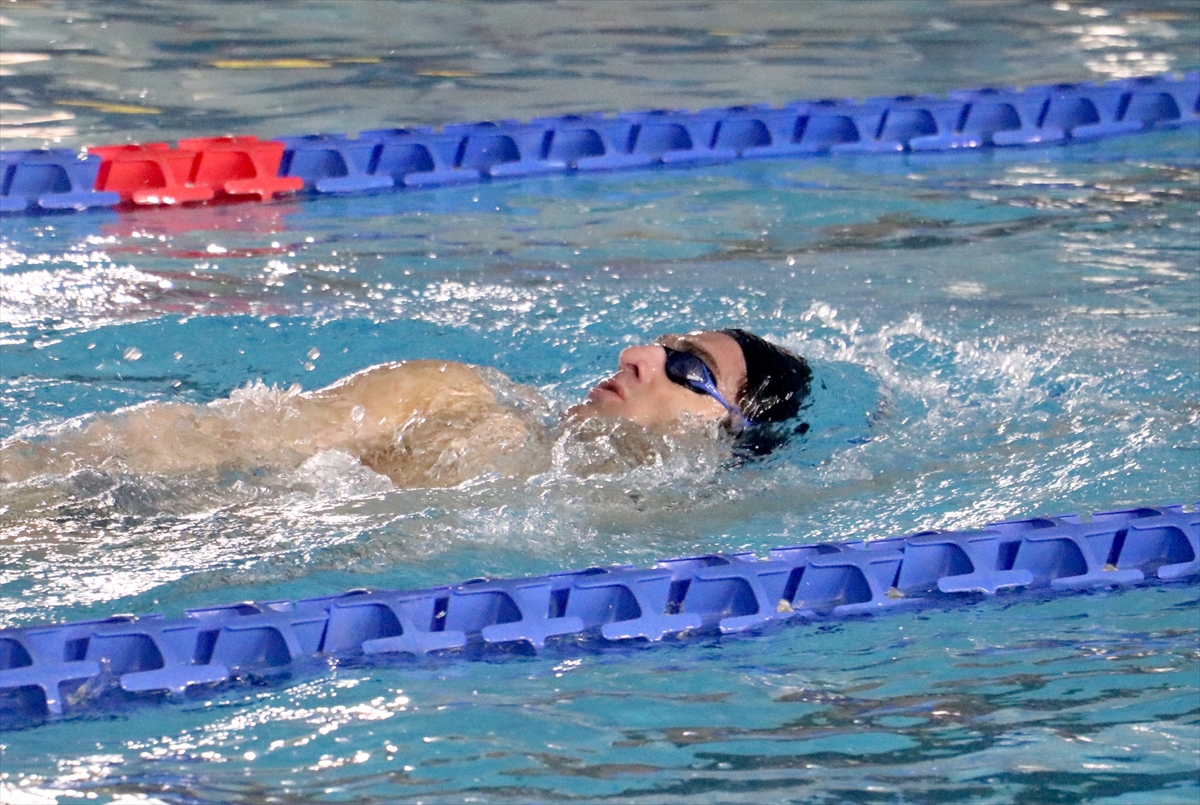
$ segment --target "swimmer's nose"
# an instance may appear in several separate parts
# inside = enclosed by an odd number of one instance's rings
[[[640,345],[623,349],[619,355],[619,371],[627,371],[636,382],[647,382],[664,371],[666,354],[662,346],[656,345]]]

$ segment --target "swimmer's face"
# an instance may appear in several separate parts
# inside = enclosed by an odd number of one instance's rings
[[[661,425],[685,419],[720,420],[730,416],[724,406],[711,396],[697,392],[671,380],[666,373],[667,348],[697,355],[707,366],[725,400],[734,401],[746,378],[746,366],[740,346],[732,337],[724,333],[711,331],[661,337],[653,344],[625,348],[619,355],[617,373],[590,390],[586,401],[572,410],[573,415],[618,417],[648,426]]]

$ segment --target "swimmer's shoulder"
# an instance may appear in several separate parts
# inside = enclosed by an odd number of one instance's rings
[[[472,384],[485,383],[475,368],[459,362],[430,359],[412,360],[391,362],[370,366],[338,380],[326,387],[315,392],[316,394],[348,388],[373,384],[403,382],[438,382]]]
[[[344,400],[362,404],[386,402],[394,403],[406,401],[419,408],[445,396],[477,398],[489,402],[494,400],[494,393],[491,387],[473,367],[458,362],[422,359],[376,365],[357,372],[311,394],[314,399],[330,401]]]

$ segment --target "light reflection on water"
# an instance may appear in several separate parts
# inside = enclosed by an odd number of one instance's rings
[[[809,435],[769,461],[733,471],[705,451],[680,450],[661,465],[584,478],[560,467],[529,478],[484,478],[454,489],[398,490],[347,458],[327,453],[301,470],[153,478],[92,471],[5,490],[0,517],[0,623],[6,625],[335,592],[355,587],[415,587],[486,575],[513,576],[679,555],[977,525],[1007,517],[1200,499],[1196,201],[1195,131],[1005,153],[767,162],[632,175],[554,177],[424,192],[175,210],[3,220],[1,435],[44,433],[90,413],[151,400],[207,403],[260,377],[267,385],[318,387],[365,366],[402,357],[437,357],[493,366],[563,409],[612,368],[617,349],[667,330],[745,325],[785,342],[812,360],[817,378]],[[740,639],[699,637],[648,648],[561,643],[547,654],[369,664],[347,657],[173,703],[117,707],[0,736],[0,793],[56,801],[332,801],[863,801],[1194,802],[1196,791],[1196,585],[1053,597],[1015,596],[938,610],[777,629]],[[419,75],[413,114],[454,118],[566,111],[560,89],[583,86],[570,108],[688,105],[1116,75],[1142,61],[1184,68],[1195,15],[1110,4],[1093,20],[1079,4],[1013,4],[998,10],[916,3],[887,5],[888,23],[830,4],[821,24],[845,29],[826,51],[799,32],[708,34],[669,3],[657,11],[681,30],[600,31],[596,70],[554,68],[526,84]],[[346,115],[322,110],[347,72],[395,68],[338,65],[305,87],[294,72],[241,71],[224,96],[184,102],[157,118],[68,106],[89,142],[153,124],[156,138],[218,125],[260,133],[366,128],[380,107],[368,81]],[[163,104],[77,83],[73,53],[55,57],[38,109],[58,99]],[[645,82],[612,54],[622,50],[645,64],[712,62],[724,78]],[[729,59],[774,50],[812,55],[753,88]],[[269,42],[248,14],[244,58],[314,56],[296,31]],[[200,57],[176,51],[143,77],[143,43],[104,70],[161,81]],[[447,72],[485,57],[432,49],[414,72]],[[905,60],[946,44],[967,41],[976,59]],[[297,111],[278,118],[253,98],[284,86]],[[359,51],[352,25],[322,58]],[[130,19],[184,13],[139,4]],[[846,37],[862,39],[861,61],[845,60]],[[224,48],[221,25],[196,47]],[[228,110],[195,128],[211,102]]]
[[[22,3],[5,10],[5,50],[0,68],[10,85],[1,134],[8,143],[59,141],[73,147],[104,141],[171,139],[222,130],[275,135],[348,130],[635,108],[692,108],[754,102],[781,104],[794,99],[943,91],[981,85],[1019,85],[1127,77],[1194,68],[1197,19],[1188,0],[1158,0],[1151,5],[1123,0],[1099,5],[1022,0],[1000,3],[882,2],[866,16],[853,3],[811,0],[804,11],[773,3],[733,2],[697,7],[672,0],[611,0],[593,5],[412,2],[380,7],[371,0],[343,0],[277,9],[273,3],[242,4],[236,13],[216,0],[196,0],[182,9],[155,3]]]
[[[617,346],[668,329],[750,322],[811,358],[818,376],[808,437],[768,463],[732,472],[680,462],[596,479],[564,473],[481,481],[450,490],[392,490],[358,465],[330,454],[301,472],[156,479],[88,472],[7,491],[0,537],[11,550],[0,581],[8,623],[182,608],[238,598],[293,598],[362,586],[413,587],[486,574],[513,575],[690,553],[973,525],[1015,515],[1194,497],[1189,467],[1200,411],[1190,359],[1198,330],[1185,314],[1195,295],[1187,200],[1187,171],[1150,169],[1096,145],[1101,176],[1079,181],[1093,200],[1058,204],[1064,172],[1087,178],[1087,167],[1032,161],[1014,175],[1055,181],[997,183],[1012,168],[983,162],[923,166],[882,202],[868,192],[882,163],[817,164],[829,188],[780,187],[769,165],[584,181],[611,204],[570,210],[518,182],[481,191],[534,213],[475,212],[478,189],[431,193],[444,209],[412,211],[413,197],[315,201],[283,218],[287,231],[186,230],[184,209],[150,238],[152,223],[96,244],[84,221],[21,221],[6,242],[20,302],[6,309],[9,338],[4,394],[22,411],[7,431],[40,432],[74,416],[149,399],[205,402],[253,378],[312,388],[368,364],[416,352],[494,365],[564,406],[607,371]],[[62,754],[58,774],[40,777],[41,738],[72,726],[36,728],[5,754],[19,759],[22,785],[150,792],[143,781],[165,776],[179,789],[208,786],[192,768],[253,768],[260,783],[243,789],[219,772],[217,787],[247,801],[290,789],[301,802],[326,789],[457,797],[462,785],[500,801],[637,792],[683,801],[717,791],[727,800],[860,789],[864,762],[880,798],[907,789],[987,796],[1053,784],[1078,785],[1133,764],[1140,787],[1170,791],[1191,751],[1171,716],[1196,689],[1168,681],[1195,668],[1195,634],[1183,623],[1195,593],[1184,587],[1160,607],[1153,591],[1104,596],[1100,636],[1074,630],[1094,601],[1080,596],[1058,627],[1035,620],[1050,602],[966,612],[981,634],[948,635],[950,615],[931,614],[924,632],[909,618],[799,628],[757,639],[684,645],[643,653],[573,653],[497,665],[423,664],[300,672],[298,684],[214,692],[211,704],[167,705],[176,733],[147,728],[159,711],[138,710],[102,753]],[[1053,678],[1030,635],[1042,635],[1076,664],[1074,693],[1042,701]],[[959,641],[981,653],[958,675],[930,684],[914,681]],[[741,198],[741,222],[715,234],[703,222],[731,198]],[[1129,718],[1074,737],[1080,725],[1128,704]],[[637,210],[649,197],[671,233],[641,227]],[[525,224],[552,208],[564,237]],[[1143,139],[1175,160],[1179,134]],[[1113,657],[1147,660],[1113,677]],[[445,220],[456,236],[420,244]],[[1130,278],[1119,284],[1089,281],[1098,271]],[[1101,185],[1121,187],[1127,201],[1112,204]],[[635,259],[632,238],[662,260]],[[583,683],[565,694],[557,668]],[[794,670],[777,671],[779,656],[798,656]],[[993,653],[1034,658],[990,665]],[[1113,625],[1149,617],[1149,630]],[[542,735],[513,749],[509,735]],[[51,232],[63,258],[40,245]],[[814,651],[829,658],[814,675]]]

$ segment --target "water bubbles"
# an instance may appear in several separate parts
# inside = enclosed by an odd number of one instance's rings
[[[308,361],[303,364],[306,371],[313,371],[316,365],[312,362],[319,358],[321,353],[319,349],[313,346],[307,353]]]
[[[292,479],[298,484],[305,483],[313,486],[318,500],[343,501],[363,495],[378,495],[392,491],[393,486],[388,479],[363,466],[357,457],[340,450],[329,450],[318,453],[307,460],[296,471]]]
[[[123,355],[124,360],[129,361],[138,361],[143,355],[142,351],[138,348],[134,346],[130,346],[124,350]]]

